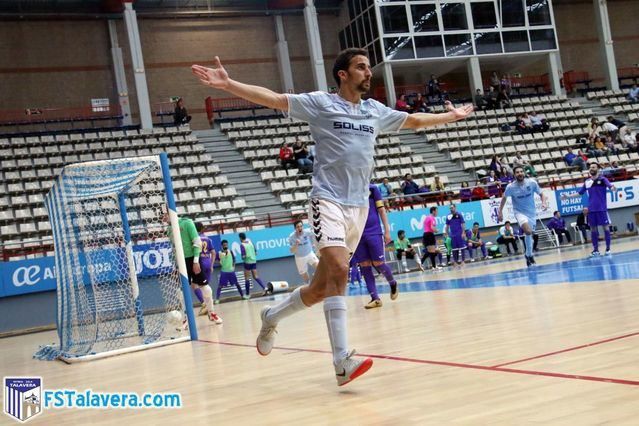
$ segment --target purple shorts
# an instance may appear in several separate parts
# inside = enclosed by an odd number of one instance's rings
[[[230,284],[237,285],[238,283],[237,277],[235,273],[233,272],[221,272],[220,275],[219,282],[219,286],[222,287]]]
[[[212,270],[211,263],[211,259],[209,258],[200,258],[200,265],[202,273],[206,279],[209,284],[211,281],[211,274]]]
[[[383,238],[381,234],[371,235],[363,234],[353,256],[353,261],[356,263],[360,263],[366,261],[379,261],[383,262],[385,260],[385,256]]]
[[[244,270],[247,271],[252,270],[256,270],[256,263],[244,263]]]
[[[600,212],[588,212],[588,225],[591,227],[601,226],[605,226],[610,225],[610,219],[607,211]]]
[[[451,245],[453,249],[461,249],[466,248],[466,244],[464,240],[461,235],[451,235]]]

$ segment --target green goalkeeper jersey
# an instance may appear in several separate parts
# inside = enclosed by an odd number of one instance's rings
[[[180,236],[185,258],[199,258],[201,251],[201,241],[193,220],[184,217],[180,217],[178,222],[180,230]],[[171,236],[171,229],[169,226],[168,231],[168,235]]]

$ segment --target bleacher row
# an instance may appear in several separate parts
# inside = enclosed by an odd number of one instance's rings
[[[600,102],[602,106],[611,106],[616,114],[626,114],[629,121],[635,121],[639,120],[639,103],[630,103],[627,97],[629,91],[615,90],[606,90],[604,91],[593,91],[586,94],[587,99],[592,100],[596,100]]]
[[[231,123],[222,123],[221,128],[244,156],[260,174],[262,180],[280,200],[282,204],[295,214],[304,213],[308,199],[307,194],[312,184],[310,175],[299,174],[297,169],[283,170],[278,158],[279,148],[283,143],[291,144],[300,139],[310,146],[314,143],[309,133],[308,125],[288,118],[270,118],[272,119],[239,121]],[[427,164],[421,156],[414,155],[410,147],[401,145],[400,137],[380,135],[377,140],[375,151],[375,162],[376,170],[372,180],[380,183],[383,178],[396,179],[411,171],[418,184],[432,183],[432,176],[436,174],[435,168]],[[397,188],[399,183],[393,182]]]
[[[471,172],[482,170],[486,171],[494,154],[502,157],[502,163],[510,164],[509,157],[519,152],[531,162],[538,174],[538,180],[543,184],[554,180],[582,176],[580,171],[568,169],[563,161],[567,148],[574,146],[577,138],[585,134],[585,129],[592,114],[592,110],[580,108],[579,104],[558,96],[544,96],[540,97],[518,98],[513,100],[513,107],[499,110],[478,111],[466,120],[450,124],[442,128],[426,129],[425,133],[428,139],[436,142],[438,150],[448,152],[452,161],[459,161],[464,170]],[[513,122],[518,114],[535,111],[549,121],[551,127],[548,131],[520,135],[515,133],[500,131],[499,125]],[[635,152],[629,154],[611,155],[603,161],[617,161],[631,171],[637,170],[636,161],[639,157]]]
[[[93,132],[23,137],[0,138],[0,191],[0,242],[4,243],[48,239],[52,236],[46,210],[43,205],[44,197],[53,184],[55,178],[66,164],[89,161],[151,155],[165,152],[169,154],[173,184],[179,212],[188,214],[192,217],[205,217],[208,224],[228,218],[229,222],[241,222],[240,215],[247,207],[245,200],[239,198],[236,189],[228,184],[228,179],[220,174],[220,170],[187,127],[169,127],[150,130],[121,130],[105,132]],[[142,211],[140,215],[148,214]]]

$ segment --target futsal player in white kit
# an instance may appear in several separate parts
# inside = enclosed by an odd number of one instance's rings
[[[203,84],[229,93],[265,107],[285,111],[292,118],[308,122],[311,135],[316,144],[309,217],[316,244],[320,252],[320,262],[310,285],[297,288],[285,299],[277,305],[264,307],[261,313],[262,326],[256,342],[257,351],[262,355],[268,355],[273,347],[276,328],[282,319],[322,301],[333,355],[333,362],[337,384],[344,385],[368,371],[373,362],[370,358],[354,357],[355,351],[348,348],[345,292],[350,258],[360,239],[368,213],[368,186],[373,171],[376,136],[381,132],[397,131],[403,128],[415,129],[453,122],[467,117],[472,111],[472,105],[463,106],[441,114],[416,113],[410,114],[394,110],[372,99],[362,100],[362,95],[369,91],[372,74],[366,50],[351,48],[339,53],[333,68],[333,76],[339,89],[337,94],[318,92],[299,94],[278,94],[266,88],[241,83],[230,79],[217,56],[212,69],[194,64],[191,69]]]
[[[297,220],[294,224],[295,230],[290,234],[288,239],[290,250],[294,255],[296,265],[298,272],[302,277],[304,284],[310,284],[309,272],[309,267],[316,269],[319,262],[319,260],[314,251],[313,246],[313,237],[310,231],[303,228],[303,223],[301,220]]]

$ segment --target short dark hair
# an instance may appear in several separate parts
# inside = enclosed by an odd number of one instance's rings
[[[204,225],[200,222],[195,222],[195,227],[197,232],[200,233],[203,231],[204,227]]]
[[[511,225],[511,222],[510,221],[506,221],[505,224],[506,226],[506,224]]]
[[[513,168],[513,173],[514,173],[518,170],[516,169],[520,169],[525,172],[524,168],[522,167],[524,166],[518,165]]]
[[[434,213],[437,209],[437,208],[438,207],[434,206],[430,208],[430,213]]]
[[[399,236],[404,235],[405,233],[405,231],[403,230],[399,230],[397,234]]]
[[[590,167],[592,165],[596,165],[598,169],[599,167],[600,169],[600,164],[596,161],[590,161],[592,162],[588,162],[588,167]]]
[[[228,242],[226,239],[221,241],[221,245],[226,244],[224,243],[228,244]]]
[[[353,57],[360,55],[368,57],[368,52],[366,49],[358,48],[347,48],[339,53],[335,61],[333,68],[333,76],[335,80],[338,87],[341,85],[341,81],[339,77],[338,72],[342,70],[347,71],[349,67],[351,61]]]
[[[474,222],[473,225],[474,227],[475,225],[479,226],[479,223],[478,222]]]
[[[242,233],[238,233],[240,234],[238,235],[240,239],[241,240],[242,240],[246,239],[246,235],[243,231]]]
[[[560,212],[556,210],[556,211],[553,212],[553,216],[557,214],[558,213]]]
[[[298,221],[297,219],[294,223],[294,227],[296,227],[298,223],[304,224],[303,223],[303,221],[298,219]]]

